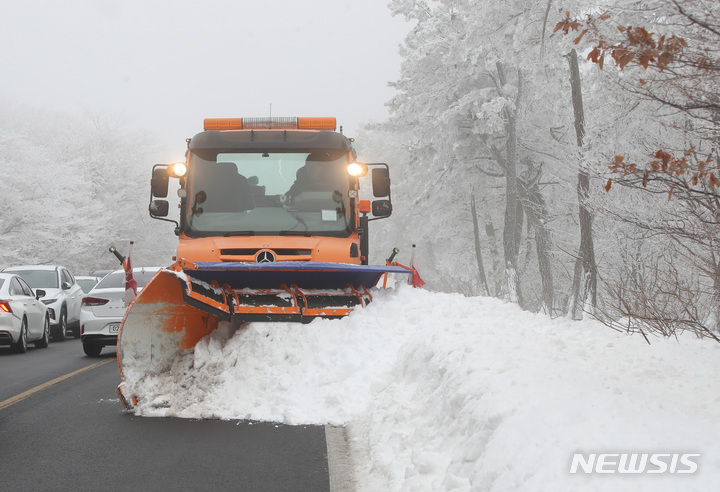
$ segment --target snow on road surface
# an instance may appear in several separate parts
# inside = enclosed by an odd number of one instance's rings
[[[618,333],[594,321],[576,322],[529,313],[496,299],[434,293],[404,286],[378,294],[374,303],[342,320],[317,320],[308,325],[254,323],[235,332],[226,325],[177,358],[169,371],[134,382],[140,400],[137,415],[259,420],[293,424],[346,425],[357,490],[457,491],[568,490],[718,490],[720,479],[720,344],[687,336],[676,339],[653,339],[649,346],[642,337]],[[575,463],[576,473],[569,473],[576,452],[593,471]],[[632,464],[641,473],[618,473]]]

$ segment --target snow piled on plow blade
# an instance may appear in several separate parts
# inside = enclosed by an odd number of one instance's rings
[[[388,338],[381,313],[374,305],[394,295],[392,290],[375,292],[374,301],[368,307],[356,310],[348,317],[336,320],[316,319],[311,324],[255,322],[238,327],[221,321],[217,329],[197,343],[194,349],[177,351],[173,360],[166,363],[167,371],[135,372],[138,378],[132,382],[133,392],[137,397],[136,415],[199,418],[235,418],[281,422],[292,424],[322,423],[343,424],[365,409],[369,395],[386,385],[384,377],[391,368],[397,337]],[[328,416],[327,408],[338,408],[336,415]],[[352,395],[347,394],[348,384],[355,388]],[[409,307],[404,317],[413,319]],[[384,346],[383,351],[378,353],[378,346]]]

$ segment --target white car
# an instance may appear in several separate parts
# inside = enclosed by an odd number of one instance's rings
[[[101,353],[103,346],[116,345],[120,326],[127,309],[124,304],[125,290],[125,270],[119,269],[107,275],[92,289],[83,298],[80,318],[81,332],[81,339],[85,354],[92,357],[96,357]],[[133,277],[137,283],[138,294],[144,285],[162,268],[158,267],[147,267],[145,268],[133,268]]]
[[[49,340],[50,323],[46,305],[38,299],[46,293],[39,288],[34,292],[26,282],[18,275],[6,273],[0,273],[0,345],[10,345],[13,350],[18,353],[27,352],[28,342],[34,341],[35,347],[40,348],[47,348]]]
[[[3,269],[3,272],[16,274],[20,276],[34,289],[43,289],[46,293],[41,300],[47,306],[51,325],[51,335],[54,341],[63,341],[70,331],[76,338],[80,338],[80,311],[82,299],[84,293],[69,270],[65,267],[53,265],[33,265],[29,266],[17,266]]]

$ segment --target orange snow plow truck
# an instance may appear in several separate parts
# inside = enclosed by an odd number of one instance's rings
[[[275,118],[213,118],[204,120],[204,131],[187,140],[186,162],[154,166],[152,174],[150,216],[173,223],[178,240],[176,263],[162,270],[141,290],[122,321],[118,341],[118,361],[123,381],[117,391],[126,408],[137,402],[132,384],[145,374],[164,370],[179,351],[192,348],[199,340],[217,328],[219,322],[242,323],[256,321],[308,322],[316,318],[340,318],[372,301],[372,288],[388,273],[411,274],[411,269],[391,262],[381,266],[369,266],[368,222],[388,217],[392,211],[388,165],[357,163],[351,140],[336,130],[335,117]],[[178,179],[179,221],[169,218],[168,192],[170,179]],[[372,200],[360,200],[360,181],[371,185]]]

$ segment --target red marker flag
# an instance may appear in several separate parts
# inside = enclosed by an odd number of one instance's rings
[[[124,306],[127,308],[134,300],[137,294],[137,282],[134,280],[131,263],[131,256],[134,242],[131,240],[129,253],[127,257],[122,256],[116,249],[114,246],[109,247],[109,251],[114,254],[121,263],[125,272],[125,283]]]
[[[413,244],[413,247],[411,255],[410,267],[412,268],[412,272],[409,278],[409,283],[415,288],[419,288],[425,285],[425,283],[419,274],[416,268],[415,263],[415,249],[416,245]]]
[[[128,256],[123,261],[123,267],[125,271],[125,290],[124,301],[125,307],[128,307],[133,301],[137,295],[137,283],[134,278],[132,269],[131,260],[133,245],[133,241],[131,241]]]

